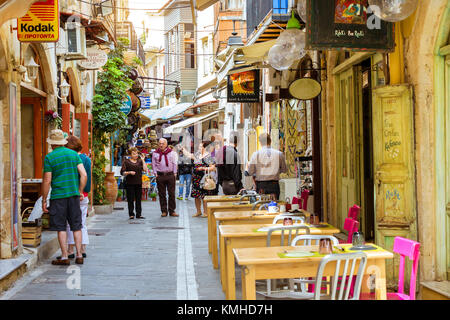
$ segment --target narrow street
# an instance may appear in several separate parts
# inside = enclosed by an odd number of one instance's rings
[[[181,217],[160,217],[159,202],[143,201],[143,214],[146,220],[128,220],[128,215],[126,202],[119,202],[114,206],[124,208],[123,210],[114,210],[113,214],[94,216],[89,223],[90,244],[87,250],[87,257],[82,265],[76,265],[73,261],[69,267],[53,266],[50,259],[29,272],[10,289],[2,295],[0,299],[62,300],[83,299],[142,300],[146,299],[159,300],[213,300],[224,299],[218,271],[213,269],[207,249],[207,219],[191,217],[195,210],[193,200],[185,201],[177,201],[177,211]],[[54,256],[59,255],[59,251]]]

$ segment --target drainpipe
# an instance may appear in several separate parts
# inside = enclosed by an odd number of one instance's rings
[[[23,17],[28,11],[33,3],[37,2],[37,0],[10,0],[0,6],[0,27],[7,21],[13,19]]]

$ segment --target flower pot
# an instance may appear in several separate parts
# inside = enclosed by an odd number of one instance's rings
[[[118,194],[118,186],[116,181],[114,177],[114,173],[112,172],[106,172],[106,177],[104,181],[104,182],[106,189],[106,194],[105,198],[110,202],[108,203],[114,204],[117,198]]]
[[[113,206],[112,204],[108,204],[106,205],[96,205],[92,206],[94,207],[95,214],[111,214],[113,211]]]
[[[154,198],[150,198],[153,200],[151,201],[156,201],[157,200],[155,196]]]

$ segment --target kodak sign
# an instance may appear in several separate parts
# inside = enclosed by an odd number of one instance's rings
[[[48,0],[46,1],[39,1],[34,3],[29,10],[26,15],[18,19],[18,29],[17,27],[18,40],[24,42],[57,42],[59,38],[59,0]]]

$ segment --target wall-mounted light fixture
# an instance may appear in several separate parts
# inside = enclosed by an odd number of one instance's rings
[[[68,84],[65,78],[64,78],[63,82],[60,86],[61,92],[61,98],[62,102],[66,103],[67,101],[67,97],[69,96],[70,88],[71,87],[69,83]]]
[[[25,66],[27,69],[27,74],[29,79],[33,81],[34,80],[36,79],[38,74],[40,65],[37,64],[32,56],[31,56],[28,62]]]

